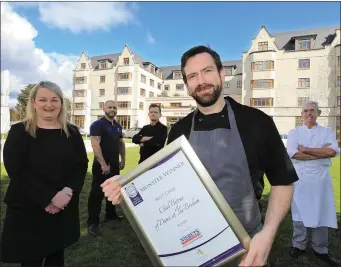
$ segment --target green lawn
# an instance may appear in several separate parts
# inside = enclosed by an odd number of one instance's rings
[[[66,266],[151,266],[147,256],[139,242],[135,234],[127,221],[119,222],[105,223],[101,224],[102,236],[95,238],[87,234],[86,220],[87,218],[87,200],[91,182],[91,164],[93,157],[92,152],[89,156],[90,162],[85,184],[81,196],[80,211],[82,234],[80,241],[66,251]],[[291,218],[289,214],[282,225],[275,241],[270,260],[280,267],[288,266],[293,267],[304,266],[315,267],[324,265],[315,258],[311,252],[309,252],[299,260],[293,261],[288,255],[292,231]],[[334,185],[336,206],[338,215],[340,215],[340,158],[335,158],[331,169]],[[340,259],[341,252],[340,245],[340,239],[336,230],[330,230],[329,234],[330,238],[330,251],[333,256]],[[138,164],[138,147],[127,148],[127,161],[126,168],[122,171],[123,174]],[[1,168],[1,219],[4,219],[5,210],[5,206],[2,201],[8,184],[8,178],[2,163]],[[269,187],[267,184],[264,194],[263,206],[267,204]],[[13,265],[4,265],[8,267]]]

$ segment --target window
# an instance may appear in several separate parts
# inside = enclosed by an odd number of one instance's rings
[[[340,67],[341,61],[341,59],[339,55],[337,58],[337,66]]]
[[[141,82],[145,84],[146,84],[146,76],[141,74]]]
[[[176,79],[182,79],[182,73],[180,72],[174,72],[173,74],[173,78]]]
[[[99,102],[99,107],[101,110],[104,106],[104,102]]]
[[[181,107],[181,103],[170,103],[170,107],[177,107],[177,108]]]
[[[119,116],[119,114],[116,118],[117,122],[120,124],[123,129],[129,129],[130,127],[130,116],[121,116],[123,115]]]
[[[157,88],[161,90],[161,84],[159,82],[157,85]]]
[[[299,40],[298,42],[298,46],[300,50],[309,49],[310,49],[311,45],[311,41],[310,39],[308,40]]]
[[[99,96],[105,96],[105,89],[99,89]]]
[[[176,90],[184,90],[184,84],[176,84]]]
[[[169,90],[170,86],[168,85],[164,85],[164,90],[167,91]]]
[[[224,84],[224,88],[230,88],[230,83],[225,81]]]
[[[124,65],[129,65],[129,58],[125,58],[123,59]]]
[[[250,105],[253,107],[272,107],[273,105],[273,98],[251,98],[250,101]]]
[[[75,103],[74,106],[75,111],[76,110],[85,109],[85,103]]]
[[[298,88],[309,88],[310,86],[310,78],[299,78],[298,81]]]
[[[154,87],[154,80],[150,79],[150,86]]]
[[[119,80],[130,80],[131,78],[131,73],[119,73],[118,76]]]
[[[340,96],[337,96],[337,106],[340,106]]]
[[[152,65],[151,68],[151,73],[154,74],[155,74],[155,69],[156,71],[155,66]]]
[[[341,76],[338,76],[338,86],[341,86]]]
[[[141,102],[139,104],[139,109],[142,110],[144,109],[144,104],[145,103]]]
[[[87,81],[87,77],[85,76],[81,77],[75,77],[75,83],[78,84],[85,84]]]
[[[81,69],[85,69],[86,67],[86,63],[81,63]]]
[[[121,95],[126,95],[131,94],[131,88],[127,87],[118,87],[117,90],[118,94]]]
[[[84,123],[85,117],[84,115],[77,115],[76,114],[74,123],[79,127],[84,127]]]
[[[100,68],[102,69],[106,69],[107,68],[107,64],[105,63],[100,63]]]
[[[232,68],[228,67],[226,67],[224,68],[225,72],[225,76],[232,76]]]
[[[125,101],[120,101],[122,102],[117,102],[118,106],[118,108],[125,109],[132,107],[130,105],[131,102]]]
[[[298,68],[301,69],[309,69],[310,67],[310,59],[299,59],[299,64]]]
[[[302,106],[304,102],[309,100],[309,97],[298,97],[297,102],[298,106],[301,107]]]
[[[295,127],[298,127],[302,125],[302,116],[296,116],[295,119]]]
[[[154,93],[153,92],[149,92],[149,97],[154,97]]]
[[[258,71],[269,70],[273,70],[274,68],[274,61],[256,61],[251,63],[251,67],[252,71]]]
[[[274,80],[270,79],[261,79],[257,80],[252,80],[251,83],[251,87],[252,89],[257,88],[273,88],[274,86]]]
[[[142,88],[140,88],[140,96],[143,96],[143,98],[146,94],[146,90]]]
[[[258,51],[267,51],[268,49],[268,42],[258,42]]]
[[[242,86],[242,81],[237,81],[237,88],[241,88]]]
[[[100,83],[105,83],[105,76],[100,76]]]
[[[85,90],[74,90],[74,96],[77,97],[82,97],[86,96],[87,91]]]

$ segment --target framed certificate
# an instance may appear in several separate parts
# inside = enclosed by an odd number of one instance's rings
[[[185,137],[182,136],[162,149],[132,170],[120,178],[122,199],[121,206],[123,210],[154,266],[238,266],[244,254],[249,248],[250,238],[214,182]]]

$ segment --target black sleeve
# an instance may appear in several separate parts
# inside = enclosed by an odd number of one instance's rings
[[[291,160],[281,139],[279,133],[273,120],[271,117],[266,116],[264,120],[265,120],[264,127],[263,126],[265,137],[266,135],[265,144],[265,157],[264,161],[265,167],[265,173],[269,181],[272,186],[287,185],[291,184],[297,181],[298,177],[294,168]]]
[[[163,147],[166,141],[167,137],[167,127],[165,126],[161,127],[163,128],[158,129],[157,134],[143,144],[147,147]]]
[[[70,177],[69,181],[68,181],[66,186],[70,188],[76,193],[80,193],[84,184],[86,174],[88,166],[88,161],[86,149],[81,135],[79,131],[75,126],[72,130],[71,128],[72,137],[68,137],[73,139],[73,142],[75,146],[78,157],[79,158],[75,166],[74,165],[74,170]]]
[[[146,127],[143,127],[137,134],[133,136],[132,141],[132,142],[136,144],[140,144],[141,142],[141,140],[143,136],[144,128]]]
[[[99,125],[98,121],[95,121],[95,122],[91,124],[90,129],[90,136],[102,136],[102,128],[100,124]]]
[[[36,173],[27,166],[27,150],[29,138],[28,134],[25,130],[25,127],[23,123],[19,123],[12,126],[8,134],[4,147],[3,153],[4,165],[13,185],[12,193],[19,192],[23,192],[34,202],[44,209],[50,204],[52,199],[57,194],[58,190],[52,186],[48,185],[44,182],[45,179]],[[21,187],[16,190],[14,187]],[[10,196],[10,198],[15,198],[15,196]]]

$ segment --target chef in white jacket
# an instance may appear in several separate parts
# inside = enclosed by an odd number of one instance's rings
[[[333,228],[337,229],[337,221],[332,180],[329,170],[329,166],[331,166],[331,158],[339,155],[340,152],[334,131],[328,127],[320,126],[316,121],[321,112],[318,107],[318,103],[313,101],[307,101],[303,104],[302,113],[303,125],[291,130],[288,135],[287,144],[287,151],[293,163],[299,179],[294,185],[294,192],[291,207],[294,231],[293,231],[291,255],[297,258],[306,248],[308,241],[309,231],[312,235],[311,243],[313,252],[316,256],[331,266],[338,266],[338,263],[329,256],[328,249],[328,228]]]

